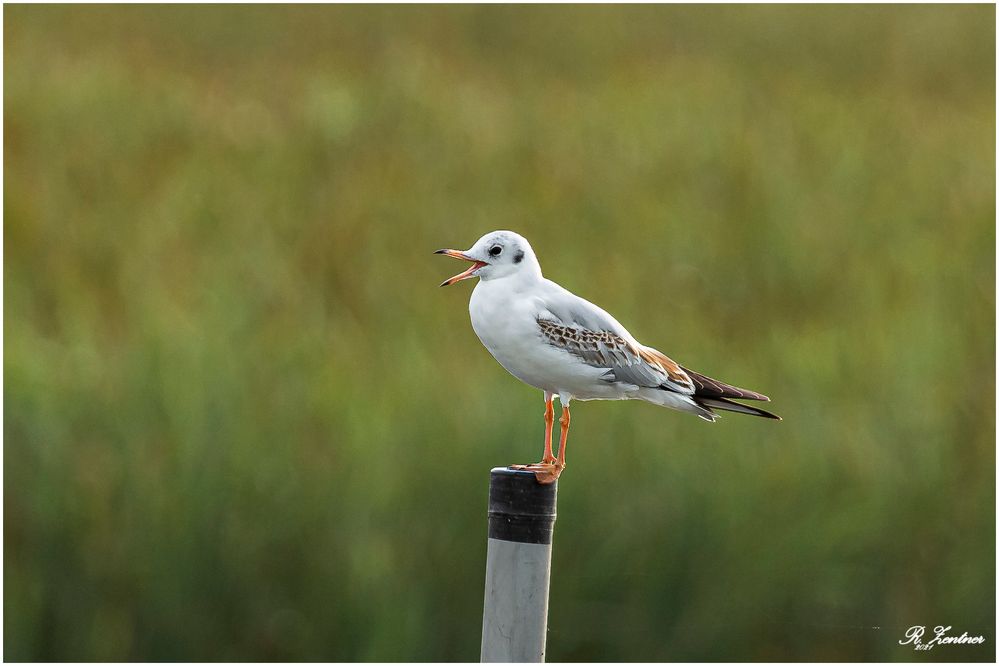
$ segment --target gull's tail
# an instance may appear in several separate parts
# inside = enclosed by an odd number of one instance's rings
[[[780,416],[759,408],[748,406],[733,400],[734,399],[769,401],[769,397],[759,393],[730,385],[685,368],[682,368],[694,384],[695,390],[692,400],[699,406],[713,415],[713,409],[745,414],[778,420],[782,420]]]
[[[674,385],[664,384],[656,388],[640,387],[631,397],[640,399],[662,406],[693,414],[707,421],[714,422],[720,415],[713,410],[727,411],[777,420],[782,420],[780,416],[764,410],[737,402],[733,399],[769,401],[768,396],[752,391],[732,386],[686,369],[682,368],[694,389],[694,394],[678,391]]]

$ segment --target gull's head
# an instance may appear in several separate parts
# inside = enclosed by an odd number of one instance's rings
[[[470,248],[462,251],[449,249],[436,250],[435,254],[442,254],[471,262],[471,266],[465,271],[446,280],[439,286],[447,286],[468,278],[478,277],[484,281],[522,275],[541,277],[541,273],[538,261],[528,241],[517,233],[510,231],[502,230],[488,233],[483,236]]]

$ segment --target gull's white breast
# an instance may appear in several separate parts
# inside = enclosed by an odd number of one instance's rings
[[[598,399],[625,399],[638,388],[627,384],[606,382],[602,377],[607,370],[589,365],[570,353],[549,344],[542,335],[537,322],[538,316],[546,311],[545,298],[557,295],[547,293],[554,285],[546,280],[536,281],[528,285],[513,279],[479,281],[473,291],[469,304],[472,327],[482,343],[493,356],[508,372],[529,385],[554,393],[566,394],[579,400]]]

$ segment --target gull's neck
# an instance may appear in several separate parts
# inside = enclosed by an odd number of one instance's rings
[[[543,277],[539,262],[535,257],[531,256],[525,259],[524,264],[519,271],[502,279],[511,281],[509,286],[516,290],[521,290],[528,289],[542,281]]]
[[[542,283],[544,279],[539,265],[536,259],[531,264],[527,264],[515,273],[498,278],[487,280],[480,280],[476,288],[488,291],[496,290],[511,293],[520,293],[529,291]]]

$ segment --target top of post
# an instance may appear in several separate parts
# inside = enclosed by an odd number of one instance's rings
[[[533,472],[508,468],[493,468],[490,474],[489,503],[489,537],[506,541],[540,544],[550,544],[556,515],[557,482],[549,484],[542,484],[538,482]]]

